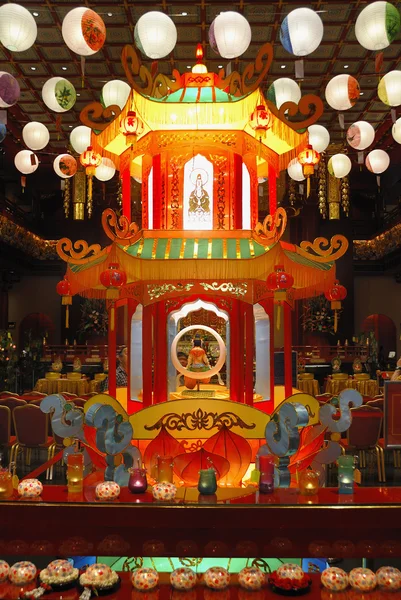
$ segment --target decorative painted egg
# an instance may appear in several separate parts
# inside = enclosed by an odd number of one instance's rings
[[[265,574],[259,569],[255,567],[245,567],[239,572],[238,577],[238,581],[240,586],[245,589],[253,591],[261,589],[265,582]]]
[[[153,496],[156,500],[163,501],[169,501],[174,499],[176,495],[177,490],[176,486],[171,483],[156,483],[152,488],[152,492]]]
[[[360,567],[352,569],[349,574],[349,583],[351,587],[357,590],[364,592],[372,591],[376,587],[377,581],[376,576],[373,571],[369,569]]]
[[[151,568],[140,568],[135,570],[132,574],[131,579],[132,584],[136,590],[144,590],[148,591],[154,588],[158,585],[159,580],[159,576],[156,570]]]
[[[9,564],[5,561],[4,560],[0,560],[0,582],[1,582],[5,581],[8,577],[10,569],[10,568]]]
[[[40,496],[43,490],[43,486],[41,482],[37,479],[25,479],[20,482],[18,486],[18,494],[22,497],[36,497]]]
[[[223,589],[229,585],[230,581],[230,575],[228,571],[224,568],[220,567],[210,567],[204,574],[204,581],[206,586],[214,590],[219,590]]]
[[[187,567],[180,567],[171,572],[170,577],[170,582],[173,588],[186,591],[192,589],[196,584],[197,579],[195,572],[191,569]]]
[[[399,591],[401,588],[401,571],[395,567],[387,566],[383,566],[376,571],[377,584],[386,591]]]
[[[302,580],[304,576],[304,572],[300,566],[296,564],[292,563],[287,563],[282,565],[278,568],[276,572],[277,576],[281,579]]]
[[[99,589],[111,587],[118,581],[118,577],[117,573],[113,571],[108,565],[101,563],[96,563],[89,566],[85,572],[80,576],[80,584],[83,586],[92,586]]]
[[[35,580],[37,572],[37,570],[34,564],[28,561],[20,561],[11,566],[9,573],[9,578],[12,583],[18,585],[24,585],[31,582]]]
[[[79,575],[79,570],[72,565],[68,560],[58,559],[51,562],[47,567],[41,571],[39,577],[42,582],[52,585],[53,584],[65,584],[72,581],[78,579]]]
[[[96,498],[100,500],[113,500],[118,498],[120,493],[120,486],[116,482],[110,481],[98,483],[95,490]]]
[[[331,591],[341,591],[345,590],[348,586],[348,575],[344,570],[337,567],[329,567],[323,571],[321,577],[321,581],[324,587]]]

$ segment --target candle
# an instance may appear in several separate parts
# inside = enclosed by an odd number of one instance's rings
[[[68,455],[67,463],[67,470],[68,492],[71,493],[77,493],[82,492],[83,488],[83,453],[75,453]]]
[[[305,470],[300,474],[299,479],[299,490],[301,495],[307,495],[309,496],[317,494],[319,487],[319,478],[320,474],[318,471],[310,470]]]
[[[260,473],[259,486],[259,491],[263,494],[272,493],[274,490],[274,461],[273,456],[269,455],[259,455],[259,469]]]
[[[128,483],[128,488],[132,494],[137,494],[146,492],[148,484],[146,474],[146,470],[141,468],[130,468],[129,471],[130,475]]]

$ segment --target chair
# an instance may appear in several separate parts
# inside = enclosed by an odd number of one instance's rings
[[[33,400],[42,399],[47,396],[45,395],[47,394],[43,393],[36,391],[31,391],[18,396],[22,399],[27,400],[25,401],[30,402]]]
[[[7,398],[0,399],[0,406],[7,406],[10,410],[12,414],[14,410],[14,408],[18,407],[23,406],[28,403],[26,403],[26,401],[19,398],[11,397],[5,397]],[[16,436],[15,431],[14,424],[13,420],[11,420],[11,436]]]
[[[29,401],[29,405],[33,405],[40,406],[40,405],[42,401],[46,396],[42,396],[44,397],[38,397],[40,398],[33,399]]]
[[[85,404],[88,401],[83,398],[73,398],[71,400],[76,407],[78,407],[83,408]]]
[[[26,404],[28,405],[16,407],[13,413],[13,418],[16,435],[16,446],[14,454],[15,463],[17,462],[19,450],[26,450],[26,461],[29,466],[30,464],[32,449],[38,449],[43,448],[47,449],[47,460],[50,460],[54,455],[56,445],[53,438],[48,436],[48,415],[42,412],[38,406],[30,404]],[[46,476],[48,478],[51,469],[47,469]]]
[[[329,402],[333,396],[332,394],[326,392],[326,393],[316,395],[315,397],[317,401],[321,404],[325,404]]]
[[[1,405],[0,408],[0,447],[6,447],[10,449],[9,460],[10,464],[13,460],[14,448],[16,439],[15,436],[11,436],[11,431],[12,413],[9,407]]]
[[[60,392],[60,393],[66,400],[70,399],[74,399],[77,398],[77,395],[72,393],[66,392]]]
[[[341,445],[348,451],[357,451],[359,454],[359,461],[361,469],[366,467],[366,453],[375,453],[377,462],[377,469],[379,482],[386,482],[385,473],[384,452],[379,443],[380,432],[382,427],[383,413],[379,408],[363,405],[363,406],[351,409],[352,417],[352,422],[350,427],[347,432],[347,439],[340,441]]]
[[[1,391],[3,392],[0,392],[0,399],[6,398],[9,397],[14,397],[18,394],[15,392],[5,391]]]

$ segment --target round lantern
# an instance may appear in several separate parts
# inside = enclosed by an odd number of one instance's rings
[[[101,17],[94,11],[86,7],[79,7],[70,10],[64,18],[62,25],[62,35],[65,43],[72,51],[82,56],[89,56],[94,54],[100,50],[103,46],[106,38],[106,30],[105,25]]]
[[[349,145],[353,148],[357,150],[363,150],[370,146],[373,142],[375,137],[375,131],[372,125],[365,121],[358,121],[353,124],[348,128],[347,133],[347,141]]]
[[[111,331],[114,331],[115,325],[115,317],[114,300],[119,298],[119,288],[126,284],[127,278],[126,273],[119,269],[118,263],[110,263],[107,270],[100,273],[100,281],[103,286],[107,288],[106,295],[106,299],[112,300],[110,312],[110,327]]]
[[[25,144],[29,149],[34,150],[40,150],[46,147],[49,141],[50,137],[49,131],[46,126],[39,122],[30,122],[24,126],[22,132],[22,136]]]
[[[275,302],[278,304],[276,318],[276,325],[277,329],[280,329],[280,309],[283,302],[287,300],[287,291],[294,285],[294,279],[292,275],[285,272],[283,264],[274,266],[275,272],[269,274],[267,278],[267,286],[270,291],[273,291]]]
[[[338,318],[337,311],[341,309],[341,301],[345,299],[347,295],[347,291],[345,287],[339,284],[339,280],[335,280],[333,286],[326,291],[325,294],[326,299],[331,302],[331,309],[334,310],[334,332],[338,331],[337,330],[337,326]]]
[[[378,95],[381,101],[385,104],[389,106],[395,107],[401,105],[401,71],[395,70],[387,73],[382,77],[378,85]]]
[[[289,13],[283,20],[280,30],[280,40],[284,48],[290,53],[296,56],[305,56],[316,50],[320,44],[323,36],[323,24],[319,15],[314,11],[309,8],[297,8]]]
[[[34,18],[28,10],[18,4],[9,3],[3,4],[0,8],[0,41],[9,51],[21,52],[29,49],[35,42],[37,35],[37,26]]]
[[[297,158],[293,158],[289,163],[287,167],[287,171],[289,176],[295,181],[299,182],[304,181],[305,177],[303,173],[303,168],[301,164],[299,162]]]
[[[330,107],[336,110],[341,111],[347,110],[354,106],[360,95],[360,90],[358,81],[352,76],[345,74],[340,74],[331,79],[326,86],[325,93],[326,100]]]
[[[401,117],[396,120],[392,127],[392,135],[394,139],[397,143],[401,144]]]
[[[72,301],[71,286],[66,274],[63,279],[57,283],[56,288],[57,293],[62,297],[62,305],[66,307],[65,328],[69,328],[69,306],[72,305]]]
[[[317,124],[315,124],[308,127],[309,143],[315,151],[320,153],[324,152],[327,148],[330,142],[330,135],[328,130],[324,126]]]
[[[150,58],[155,60],[163,58],[169,54],[175,47],[177,40],[177,32],[175,24],[169,16],[164,13],[157,11],[150,11],[140,17],[135,26],[134,35],[135,42],[140,51]]]
[[[115,79],[108,82],[103,86],[101,94],[103,103],[106,107],[113,105],[118,105],[122,111],[125,106],[131,91],[131,87],[124,81]]]
[[[127,145],[134,144],[136,141],[138,135],[142,134],[144,129],[143,122],[137,115],[135,111],[128,111],[127,116],[120,121],[120,126],[119,131],[125,136]]]
[[[53,77],[45,82],[42,89],[42,98],[47,107],[55,112],[60,113],[66,112],[72,108],[76,101],[76,92],[74,86],[69,81],[62,77]]]
[[[20,87],[17,79],[10,74],[4,71],[0,71],[0,108],[7,108],[12,106],[18,102],[20,95]]]
[[[114,176],[116,169],[113,161],[109,158],[103,157],[100,165],[96,168],[95,173],[95,177],[100,181],[106,182],[110,180]]]
[[[327,167],[330,175],[331,175],[337,178],[342,178],[347,176],[351,170],[352,166],[351,161],[347,155],[341,153],[333,155],[329,160]]]
[[[267,91],[267,97],[270,101],[274,103],[277,108],[279,108],[286,102],[290,101],[296,103],[297,105],[301,98],[301,91],[298,84],[293,80],[289,78],[279,78],[270,85]]]
[[[61,154],[55,158],[53,163],[53,167],[57,175],[64,179],[69,178],[75,175],[77,170],[77,163],[76,159],[72,156],[68,154]]]
[[[0,123],[0,142],[1,144],[4,140],[6,136],[7,132],[6,125]]]
[[[320,159],[319,153],[309,144],[306,148],[299,153],[298,157],[298,161],[301,165],[303,169],[303,173],[307,180],[307,196],[309,196],[310,188],[310,177],[314,172],[315,165],[317,165]]]
[[[82,154],[87,148],[91,143],[91,139],[92,129],[86,126],[82,125],[73,129],[70,134],[70,142],[73,148],[78,154]]]
[[[382,50],[390,45],[397,35],[400,29],[400,15],[398,9],[388,2],[382,1],[372,2],[361,11],[357,18],[355,26],[355,35],[360,45],[369,50]]]
[[[263,105],[258,105],[252,113],[250,117],[249,123],[251,128],[255,131],[256,136],[259,138],[260,142],[266,135],[267,130],[270,128],[271,122],[271,114],[269,110]]]
[[[92,147],[88,146],[86,150],[82,152],[79,159],[81,164],[85,169],[88,178],[87,187],[87,207],[89,219],[92,215],[92,189],[93,177],[95,174],[96,168],[100,166],[102,159],[101,155],[94,151]]]
[[[390,162],[390,158],[388,154],[384,150],[377,149],[370,151],[365,160],[366,167],[373,173],[378,175],[384,172],[388,167]]]
[[[250,26],[247,20],[239,13],[232,11],[227,11],[219,14],[213,21],[209,29],[209,41],[212,49],[222,57],[228,59],[236,58],[245,52],[248,48],[250,44],[252,35]]]
[[[14,163],[17,169],[24,175],[31,174],[36,171],[39,165],[38,158],[34,153],[29,150],[22,150],[16,154],[14,159]]]

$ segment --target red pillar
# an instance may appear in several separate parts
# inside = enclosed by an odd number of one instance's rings
[[[242,157],[238,154],[234,154],[234,182],[235,180],[234,189],[234,229],[242,229]]]
[[[283,302],[284,322],[284,374],[285,392],[285,396],[288,397],[292,395],[292,334],[291,311],[291,307],[287,302]]]
[[[152,161],[153,171],[153,229],[161,229],[161,155],[159,154],[154,156],[153,157]]]
[[[240,382],[239,381],[240,364],[239,347],[240,320],[239,311],[239,301],[233,298],[232,303],[232,307],[230,317],[230,398],[234,401],[239,401],[240,394],[239,389]]]
[[[272,216],[277,210],[277,194],[276,179],[277,177],[275,169],[269,164],[268,167],[268,180],[269,202],[269,211]]]
[[[245,403],[250,406],[253,406],[253,389],[254,385],[253,380],[254,354],[254,321],[253,306],[249,304],[244,304],[245,308]]]
[[[108,307],[109,315],[108,340],[108,391],[111,396],[116,397],[116,368],[117,362],[116,357],[117,349],[116,326],[117,311],[115,310],[114,303],[110,302]],[[111,326],[112,320],[111,315],[112,309],[114,312],[114,325],[113,330]]]
[[[143,392],[143,407],[149,407],[152,403],[152,373],[153,351],[153,306],[144,306],[143,309],[142,338],[142,364]]]
[[[131,177],[129,169],[125,169],[122,173],[121,177],[122,181],[122,207],[123,215],[127,217],[131,224]]]
[[[155,340],[155,362],[154,360],[155,375],[154,379],[155,383],[154,403],[163,402],[167,400],[167,338],[166,315],[164,301],[156,303],[155,310],[155,324],[154,328]]]
[[[132,415],[133,409],[133,405],[138,403],[131,401],[131,346],[132,328],[131,326],[132,318],[139,303],[130,297],[127,301],[127,359],[128,363],[127,382],[127,413]]]

